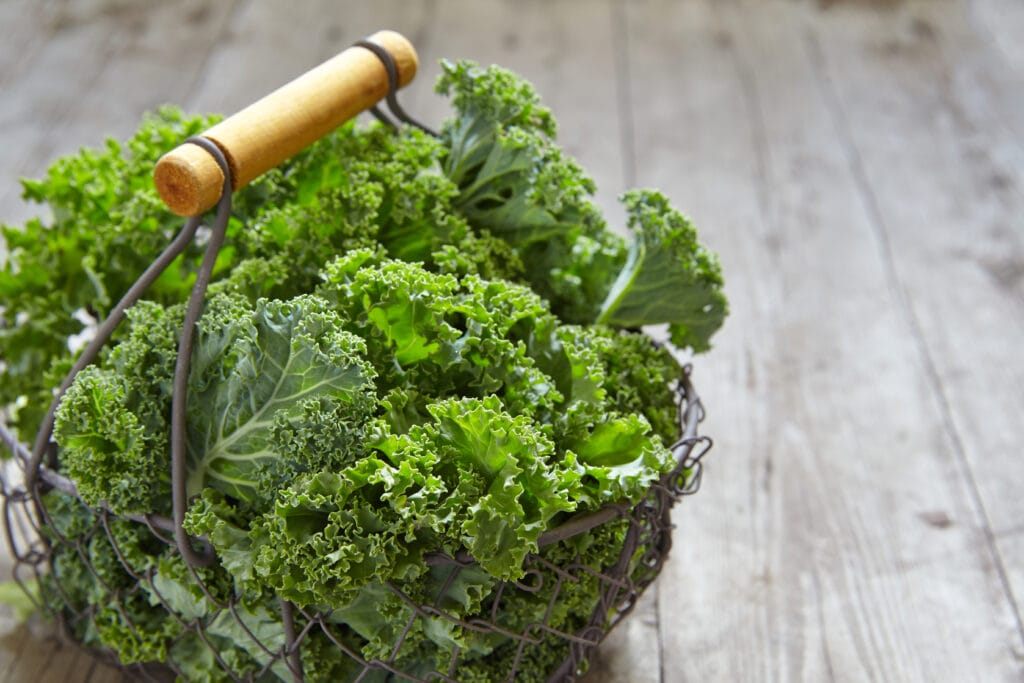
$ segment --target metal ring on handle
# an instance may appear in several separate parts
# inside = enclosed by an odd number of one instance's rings
[[[182,527],[187,506],[185,448],[185,393],[190,355],[183,356],[181,352],[184,348],[191,350],[195,325],[199,317],[215,261],[223,242],[231,207],[231,190],[233,182],[229,164],[222,150],[211,140],[198,136],[184,141],[198,146],[210,154],[224,173],[224,183],[210,240],[190,298],[180,341],[172,404],[172,432],[171,436],[173,524],[177,546],[191,566],[208,566],[213,559],[212,551],[197,555]],[[122,320],[126,311],[139,300],[148,288],[187,247],[194,238],[201,221],[200,216],[191,216],[172,242],[124,295],[103,322],[57,390],[37,434],[25,468],[26,488],[31,490],[38,482],[43,461],[49,452],[48,469],[55,470],[56,466],[52,437],[57,410],[64,395],[79,372],[93,363]],[[416,127],[433,136],[438,134],[408,115],[396,100],[399,83],[398,69],[391,53],[379,43],[363,39],[352,44],[370,51],[380,59],[386,70],[389,86],[386,98],[389,110],[400,121]],[[379,120],[395,128],[400,127],[375,105],[372,110]],[[54,471],[46,473],[56,475],[45,479],[58,479],[63,484],[65,479]]]
[[[406,113],[397,101],[397,92],[399,85],[399,77],[398,70],[392,55],[384,46],[370,40],[363,39],[354,42],[353,46],[362,47],[374,53],[380,60],[384,66],[387,74],[389,86],[386,99],[390,113],[401,122],[411,125],[434,137],[438,137],[438,133],[418,121]],[[381,122],[397,130],[400,126],[384,114],[378,105],[374,105],[370,111]]]
[[[182,527],[187,506],[185,447],[185,403],[188,370],[195,325],[199,317],[215,261],[225,236],[232,203],[230,168],[224,155],[216,144],[204,138],[194,137],[186,142],[198,145],[212,155],[224,173],[225,183],[212,232],[189,302],[182,330],[174,379],[174,391],[172,399],[172,428],[171,441],[173,529],[177,546],[188,564],[193,567],[209,566],[215,558],[212,552],[198,553],[192,548],[192,541]],[[58,389],[39,430],[25,466],[25,489],[31,491],[39,481],[43,458],[51,448],[56,412],[64,395],[80,371],[94,362],[124,317],[126,311],[139,300],[148,288],[185,249],[194,237],[201,222],[201,215],[188,218],[185,225],[172,242],[130,288],[103,322]]]

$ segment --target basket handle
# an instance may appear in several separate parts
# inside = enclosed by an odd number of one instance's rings
[[[369,49],[356,45],[347,49],[206,131],[202,136],[214,142],[223,151],[231,170],[233,190],[237,190],[326,135],[351,118],[373,106],[389,93],[389,73],[379,57]],[[216,205],[222,193],[224,174],[209,153],[191,144],[184,144],[161,157],[154,170],[154,179],[158,193],[171,211],[182,216],[195,216]],[[384,30],[371,35],[368,40],[381,46],[390,53],[397,70],[397,87],[403,87],[413,80],[418,68],[418,58],[412,44],[398,32]]]

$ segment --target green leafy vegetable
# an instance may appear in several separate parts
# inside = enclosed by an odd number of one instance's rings
[[[206,485],[216,488],[241,501],[257,502],[270,496],[277,487],[297,472],[331,466],[353,456],[361,436],[361,426],[374,407],[372,370],[362,358],[365,342],[342,329],[342,321],[323,299],[302,295],[287,302],[260,301],[253,310],[235,308],[235,303],[212,302],[197,337],[190,383],[189,418],[189,495],[199,494]]]
[[[699,351],[708,350],[710,337],[721,325],[727,312],[718,260],[697,243],[694,227],[658,192],[630,192],[622,196],[630,216],[630,226],[638,231],[627,253],[623,241],[608,230],[591,200],[595,183],[553,142],[556,126],[531,86],[500,67],[481,68],[470,62],[446,63],[437,90],[453,94],[453,104],[458,114],[442,131],[450,151],[444,162],[445,172],[460,190],[453,204],[473,226],[491,231],[509,243],[532,268],[523,277],[531,286],[551,301],[553,311],[569,323],[598,322],[626,329],[669,322],[674,343]]]
[[[638,231],[624,268],[612,286],[598,316],[598,322],[626,328],[661,322],[669,322],[673,343],[700,351],[709,349],[709,337],[721,326],[728,311],[726,299],[721,290],[722,278],[717,258],[697,243],[695,230],[688,220],[670,206],[666,197],[657,191],[634,191],[624,195],[630,226]]]
[[[76,378],[57,411],[57,468],[76,483],[79,499],[53,490],[44,496],[52,568],[39,579],[39,599],[51,612],[63,612],[77,639],[113,652],[124,664],[167,660],[186,681],[290,680],[279,599],[295,602],[306,681],[389,680],[384,662],[423,679],[447,673],[455,660],[462,681],[504,680],[517,665],[516,680],[545,680],[569,646],[549,633],[582,630],[602,603],[598,574],[615,564],[648,578],[642,556],[622,557],[629,522],[622,519],[541,549],[542,536],[577,514],[638,502],[677,463],[669,448],[679,435],[673,386],[680,370],[669,349],[657,347],[636,328],[667,322],[674,344],[703,352],[727,313],[716,257],[699,245],[692,225],[657,191],[634,191],[623,195],[635,235],[631,244],[608,229],[592,199],[595,183],[555,142],[556,123],[530,84],[502,68],[445,62],[438,89],[452,98],[454,113],[437,139],[417,130],[347,124],[240,192],[197,330],[187,387],[187,531],[208,541],[218,558],[209,568],[193,569],[146,526],[115,515],[170,513],[170,406],[181,321],[200,258],[201,245],[192,245],[127,315],[107,350]],[[49,206],[54,216],[2,229],[10,250],[0,269],[0,402],[24,436],[35,432],[52,391],[92,328],[170,239],[181,223],[160,207],[148,176],[159,155],[212,121],[167,109],[145,120],[133,139],[59,160],[42,181],[25,181],[26,198]],[[572,569],[558,580],[530,585],[544,562]],[[509,633],[533,634],[540,643],[522,651]],[[438,563],[439,554],[475,561]]]

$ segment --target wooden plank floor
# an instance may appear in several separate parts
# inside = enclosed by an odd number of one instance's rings
[[[610,638],[587,678],[588,683],[707,681],[1018,681],[1024,678],[1024,466],[1018,460],[1024,437],[1024,142],[1024,5],[1014,0],[481,0],[377,1],[163,0],[0,0],[0,221],[22,222],[33,210],[19,202],[16,176],[40,174],[57,155],[130,132],[143,111],[171,101],[194,111],[232,111],[379,27],[403,30],[418,47],[424,68],[402,101],[427,122],[438,122],[446,105],[429,91],[439,57],[468,58],[510,66],[535,82],[561,121],[561,140],[599,180],[599,199],[614,223],[622,220],[613,198],[629,185],[660,186],[697,221],[705,241],[721,253],[733,312],[713,351],[697,361],[695,379],[710,411],[704,429],[716,439],[702,492],[677,510],[676,548],[664,574],[631,618]],[[0,618],[0,683],[118,681],[125,677],[74,647],[59,645],[42,629]]]

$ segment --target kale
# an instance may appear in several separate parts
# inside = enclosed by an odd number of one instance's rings
[[[107,350],[74,380],[58,409],[54,435],[59,470],[76,483],[80,500],[52,490],[44,499],[53,551],[51,570],[39,579],[39,597],[51,610],[71,612],[70,628],[82,642],[112,650],[123,663],[169,661],[190,681],[291,679],[286,665],[272,654],[286,643],[277,600],[282,597],[321,617],[302,641],[307,680],[346,680],[363,672],[336,644],[367,659],[390,660],[416,676],[444,670],[457,652],[465,681],[506,677],[518,660],[517,680],[541,680],[565,657],[567,644],[550,634],[521,654],[506,634],[535,630],[537,622],[570,634],[586,625],[600,601],[598,573],[618,562],[629,523],[621,519],[544,549],[539,539],[574,514],[637,501],[676,463],[668,447],[679,435],[673,385],[680,367],[637,328],[666,322],[675,345],[704,351],[728,312],[718,260],[698,243],[693,225],[655,190],[623,195],[635,235],[630,243],[609,230],[593,200],[594,182],[555,142],[556,123],[530,84],[502,68],[445,62],[438,89],[452,97],[454,113],[437,139],[417,130],[347,124],[239,192],[198,327],[187,385],[187,532],[205,537],[218,554],[213,566],[195,571],[140,524],[108,515],[170,513],[169,415],[180,324],[202,251],[191,245],[127,315]],[[2,229],[9,248],[0,270],[0,403],[24,436],[32,433],[81,340],[169,241],[181,222],[161,206],[148,177],[158,155],[214,121],[166,109],[146,119],[133,139],[59,160],[41,181],[24,181],[26,199],[50,206],[52,217]],[[536,553],[550,563],[577,567],[572,578],[521,591]],[[426,562],[434,552],[472,555],[476,562],[455,569]],[[437,606],[460,621],[414,613],[408,602]],[[500,631],[464,627],[496,614]],[[384,680],[379,670],[362,680]]]

